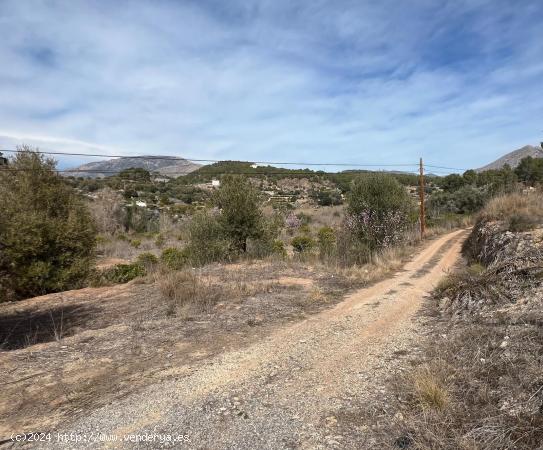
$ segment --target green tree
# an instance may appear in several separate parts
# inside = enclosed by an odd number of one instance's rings
[[[529,156],[522,159],[519,164],[515,170],[516,175],[518,176],[519,180],[523,181],[531,185],[543,182],[543,158],[534,158]]]
[[[406,189],[391,175],[380,173],[369,173],[354,180],[349,197],[347,225],[367,247],[372,252],[379,248],[388,246],[400,240],[409,222],[413,209],[412,201]]]
[[[462,176],[464,180],[465,184],[472,185],[476,184],[477,180],[477,173],[475,170],[471,169],[466,171],[465,171]]]
[[[466,179],[458,174],[451,174],[444,177],[440,180],[441,187],[446,191],[453,192],[459,189],[466,184]]]
[[[19,299],[72,288],[80,287],[91,269],[96,233],[88,208],[72,189],[55,171],[55,161],[35,152],[31,147],[23,146],[6,168],[0,168],[0,299]]]
[[[240,176],[228,175],[223,178],[221,182],[221,186],[214,196],[214,203],[220,210],[218,221],[222,228],[225,235],[230,238],[236,251],[247,252],[247,239],[258,239],[264,234],[264,219],[260,207],[260,198],[258,192],[250,183],[247,179]]]

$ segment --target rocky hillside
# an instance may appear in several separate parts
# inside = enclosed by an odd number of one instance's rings
[[[152,172],[157,172],[163,175],[172,177],[176,177],[190,173],[196,170],[201,166],[186,159],[178,157],[166,156],[143,156],[141,157],[125,157],[93,162],[71,169],[71,171],[64,172],[65,176],[89,177],[94,178],[110,176],[129,168],[142,168]]]
[[[414,355],[410,362],[411,368],[391,382],[394,415],[377,423],[383,436],[398,436],[394,448],[479,449],[510,449],[525,450],[542,449],[543,435],[543,200],[540,192],[529,195],[515,194],[494,199],[485,207],[464,246],[464,252],[468,265],[442,281],[426,306],[423,328],[429,332],[420,355]]]
[[[543,158],[543,150],[539,147],[528,145],[511,152],[494,161],[489,164],[477,169],[478,172],[489,170],[495,170],[503,168],[506,164],[513,168],[517,167],[517,166],[523,158],[530,156],[534,158]]]

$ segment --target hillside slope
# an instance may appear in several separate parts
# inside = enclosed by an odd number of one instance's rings
[[[476,169],[479,172],[490,170],[497,170],[503,168],[506,164],[513,168],[517,167],[521,160],[526,157],[530,156],[534,158],[543,158],[543,149],[530,145],[526,145],[526,146],[511,152],[488,164],[480,168]]]
[[[188,174],[196,170],[201,166],[186,159],[178,157],[164,156],[143,156],[141,157],[125,157],[93,162],[76,167],[64,173],[65,176],[89,177],[94,178],[109,176],[129,168],[142,168],[152,172],[157,172],[163,175],[174,177]]]

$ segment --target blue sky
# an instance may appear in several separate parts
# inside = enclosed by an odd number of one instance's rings
[[[216,0],[186,1],[92,1],[0,0],[0,147],[9,148],[24,142],[47,150],[117,154],[169,154],[195,158],[388,164],[417,162],[420,155],[433,164],[463,168],[480,166],[515,148],[543,141],[543,2],[537,0],[285,1]],[[81,162],[81,158],[61,160],[61,168]]]

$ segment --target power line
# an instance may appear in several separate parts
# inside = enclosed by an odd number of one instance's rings
[[[441,169],[452,170],[464,171],[469,170],[471,169],[461,168],[447,167],[434,165],[426,164],[425,163],[425,167],[437,168]]]
[[[363,168],[370,167],[417,167],[418,164],[401,163],[397,164],[371,164],[349,163],[315,163],[293,162],[250,161],[242,161],[207,159],[182,158],[173,156],[139,155],[134,155],[130,156],[122,155],[95,154],[62,152],[42,151],[33,151],[38,154],[72,156],[103,157],[126,159],[142,159],[179,161],[180,159],[189,161],[214,163],[227,162],[243,162],[257,164],[282,165],[329,166],[350,167],[359,167]],[[108,173],[115,174],[120,171],[114,170],[98,170],[88,169],[86,170],[69,169],[56,171],[60,173],[68,172],[79,173]],[[215,174],[219,175],[228,173],[237,174],[280,174],[284,173],[295,174],[292,170],[288,172],[282,172],[278,171],[275,173],[265,172],[242,172],[234,171],[209,173],[198,171],[199,174]],[[425,164],[425,167],[439,169],[459,171],[465,171],[470,169],[442,166],[429,164]],[[24,152],[24,150],[10,149],[0,149],[0,152],[19,153]],[[432,170],[433,173],[449,174],[447,172],[437,171]],[[329,172],[319,171],[321,173],[330,174],[342,172]],[[185,175],[192,172],[176,172],[176,174],[181,174]]]
[[[180,159],[197,162],[207,162],[211,163],[228,162],[228,160],[207,159],[183,158],[173,156],[135,155],[131,156],[123,155],[97,154],[60,152],[42,151],[32,151],[39,154],[70,156],[103,157],[127,159],[139,159],[168,160],[177,161]],[[329,166],[362,167],[401,167],[418,166],[418,164],[405,163],[395,164],[371,164],[349,163],[318,163],[296,162],[283,162],[261,161],[246,161],[255,164],[297,165],[316,166]],[[0,149],[0,152],[20,153],[26,150]]]
[[[187,172],[181,171],[172,173],[172,176],[177,176],[193,174],[196,175],[217,175],[215,176],[232,174],[241,175],[300,175],[309,176],[332,175],[348,175],[350,172],[335,172],[313,171],[308,169],[298,171],[294,170],[258,171],[242,171],[238,170],[226,171],[210,171],[206,172],[201,170]],[[117,170],[74,170],[67,169],[65,170],[55,170],[56,173],[61,173],[76,174],[78,173],[117,174],[121,172]],[[31,171],[40,171],[40,168],[11,168],[7,166],[0,168],[0,171],[12,172]],[[415,172],[401,172],[397,175],[413,175]],[[354,171],[351,173],[355,174],[360,171]],[[165,176],[171,176],[167,174],[159,174]]]

